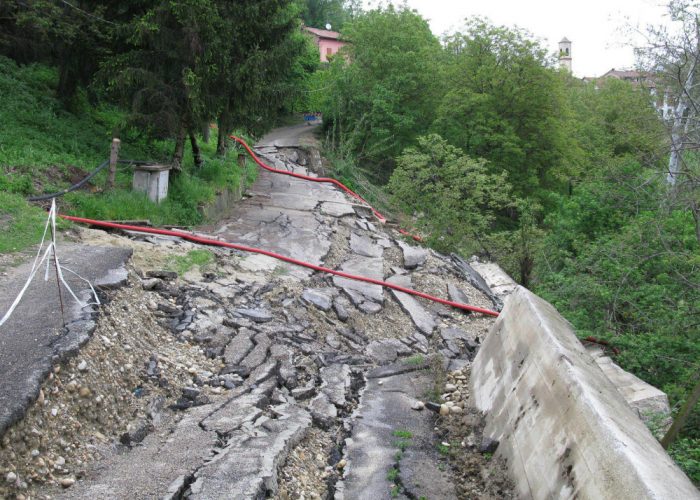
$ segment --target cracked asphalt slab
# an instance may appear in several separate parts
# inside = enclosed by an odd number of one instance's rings
[[[109,307],[128,312],[138,299],[138,319],[152,334],[147,345],[124,329],[121,319],[89,342],[85,348],[119,360],[118,366],[94,371],[91,387],[102,392],[81,398],[86,376],[76,363],[68,363],[44,388],[45,406],[29,408],[29,422],[44,422],[51,434],[52,419],[41,415],[54,406],[77,422],[74,441],[37,439],[34,450],[22,444],[22,437],[34,431],[19,422],[2,446],[10,460],[0,460],[0,473],[10,475],[0,491],[43,498],[281,498],[455,498],[454,479],[436,452],[435,414],[412,408],[435,393],[436,369],[427,369],[429,357],[442,366],[468,364],[493,319],[437,307],[425,300],[384,292],[381,287],[337,279],[260,256],[213,248],[213,263],[172,278],[162,272],[162,252],[187,253],[193,244],[151,237],[146,241],[88,231],[90,242],[103,240],[135,249],[128,292],[118,296]],[[224,239],[381,279],[391,278],[447,297],[449,286],[457,287],[478,306],[488,307],[490,298],[472,287],[449,258],[404,242],[395,230],[386,230],[347,196],[331,185],[309,183],[264,171],[234,214],[211,232]],[[109,377],[123,402],[133,408],[104,424],[102,397],[109,398],[108,385],[98,377]],[[305,171],[289,158],[296,156],[267,145],[265,154],[286,170]],[[402,460],[396,458],[396,432],[410,433]]]
[[[0,393],[0,436],[13,423],[22,417],[26,409],[38,396],[39,388],[54,363],[77,350],[94,328],[92,307],[81,309],[63,286],[61,292],[64,306],[62,314],[53,264],[50,266],[48,282],[44,280],[42,271],[37,274],[12,315],[0,329]],[[97,287],[111,288],[124,283],[126,276],[125,264],[131,255],[131,250],[59,243],[58,252],[62,266],[74,270]],[[29,260],[18,266],[8,269],[6,275],[0,278],[0,314],[5,314],[24,285],[30,273],[33,261]],[[87,283],[70,273],[64,272],[65,278],[78,297],[88,301],[93,300]]]

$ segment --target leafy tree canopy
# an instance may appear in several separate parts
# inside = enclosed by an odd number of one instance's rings
[[[302,16],[303,22],[307,26],[324,29],[327,24],[331,24],[331,29],[335,31],[339,31],[343,29],[344,25],[360,12],[360,0],[305,0]]]
[[[419,135],[424,132],[432,121],[440,83],[438,76],[441,46],[431,32],[428,23],[414,11],[407,8],[390,6],[366,12],[345,27],[344,33],[350,44],[348,50],[349,63],[339,57],[332,66],[334,81],[325,115],[335,127],[335,135],[364,160],[369,161],[378,166],[377,173],[380,177],[390,172],[395,157]]]

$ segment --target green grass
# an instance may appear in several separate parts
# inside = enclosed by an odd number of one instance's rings
[[[213,200],[216,192],[226,188],[236,190],[242,182],[247,186],[253,183],[257,175],[257,167],[248,159],[243,173],[233,159],[237,155],[237,151],[231,149],[225,158],[215,157],[216,140],[212,137],[209,142],[200,144],[205,164],[199,169],[195,168],[191,152],[188,150],[183,160],[183,171],[178,174],[171,174],[168,196],[160,205],[149,201],[145,195],[131,191],[131,169],[123,169],[118,173],[115,191],[106,194],[100,192],[92,194],[83,192],[72,193],[65,198],[71,214],[92,218],[107,220],[125,220],[148,219],[155,225],[167,224],[192,226],[204,222],[204,218],[199,209],[200,206]]]
[[[410,446],[411,442],[410,440],[404,440],[402,439],[395,442],[395,446],[403,453]]]
[[[18,66],[10,59],[0,56],[0,93],[3,97],[0,112],[0,197],[0,222],[5,230],[0,237],[0,252],[18,251],[35,242],[44,225],[38,224],[40,209],[33,209],[21,198],[35,194],[54,192],[67,187],[83,177],[108,158],[113,132],[118,129],[121,140],[120,158],[168,162],[173,149],[172,141],[150,139],[144,132],[128,125],[126,112],[104,104],[91,105],[82,93],[73,100],[69,113],[54,96],[58,77],[55,69],[41,64]],[[105,192],[106,170],[94,177],[86,187],[57,200],[61,213],[103,220],[126,220],[147,219],[157,226],[165,224],[191,226],[204,222],[200,207],[213,199],[216,192],[226,188],[238,189],[241,184],[250,185],[256,178],[258,169],[250,159],[242,171],[236,164],[237,148],[230,148],[226,158],[216,157],[216,134],[214,130],[208,143],[200,142],[204,163],[202,168],[196,169],[189,146],[183,160],[183,172],[171,175],[168,198],[160,204],[153,204],[143,194],[131,192],[132,166],[119,165],[114,191]],[[236,135],[253,140],[237,130]]]
[[[450,447],[439,442],[436,446],[438,451],[441,455],[449,455],[451,450],[450,451]]]
[[[399,470],[394,467],[393,467],[388,471],[387,476],[387,480],[391,482],[393,482],[397,479],[399,472]]]
[[[169,224],[176,225],[193,225],[203,222],[203,217],[198,209],[199,205],[213,199],[215,193],[214,188],[183,171],[180,175],[173,177],[169,187],[168,198],[159,204],[152,203],[145,194],[135,192],[125,189],[120,189],[107,193],[89,193],[77,192],[71,193],[64,198],[64,203],[67,203],[69,213],[83,217],[104,220],[125,220],[148,219],[155,225]]]
[[[282,265],[277,265],[272,272],[272,277],[277,277],[284,276],[289,274],[289,270],[286,266]]]
[[[410,431],[404,430],[394,430],[393,432],[393,436],[396,437],[404,439],[410,439],[414,436],[413,435]]]
[[[403,362],[405,364],[414,366],[418,366],[422,365],[425,361],[425,357],[421,354],[417,354],[410,357],[404,359]]]
[[[79,94],[74,101],[74,113],[68,112],[54,96],[57,79],[56,69],[40,64],[18,66],[10,59],[0,56],[0,93],[3,97],[3,103],[0,107],[0,167],[18,176],[28,173],[34,176],[53,168],[63,170],[69,165],[89,171],[109,156],[112,131],[117,127],[122,127],[122,156],[129,158],[144,158],[146,154],[153,155],[158,148],[147,144],[139,136],[138,132],[124,127],[125,114],[110,106],[91,107],[84,95]]]
[[[187,272],[195,266],[199,266],[200,268],[205,267],[214,260],[213,254],[207,250],[193,250],[182,256],[176,256],[172,258],[167,267],[177,272],[181,276]]]
[[[39,242],[44,229],[47,216],[46,212],[37,207],[32,206],[25,201],[21,195],[0,191],[0,253],[6,253],[18,251],[31,245]]]

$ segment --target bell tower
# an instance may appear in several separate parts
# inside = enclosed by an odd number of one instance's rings
[[[572,57],[571,52],[572,42],[565,37],[559,42],[559,62],[560,68],[565,68],[568,72],[572,72]]]

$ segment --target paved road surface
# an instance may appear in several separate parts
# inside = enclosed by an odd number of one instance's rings
[[[40,385],[56,360],[73,351],[85,340],[94,327],[92,309],[83,312],[64,289],[63,296],[66,325],[70,326],[64,330],[53,266],[49,274],[49,281],[44,281],[44,272],[38,273],[11,317],[0,329],[0,414],[0,436],[13,422],[22,417],[27,407],[37,396]],[[82,246],[73,244],[59,245],[59,254],[62,264],[95,284],[115,284],[126,278],[126,270],[119,271],[131,254],[131,250],[111,248]],[[8,274],[0,279],[0,315],[4,315],[25,283],[31,269],[32,260],[8,270]],[[65,273],[66,279],[78,296],[88,297],[89,289],[85,283],[69,273]]]

